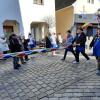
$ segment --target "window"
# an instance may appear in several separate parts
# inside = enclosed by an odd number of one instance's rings
[[[88,3],[90,3],[90,0],[87,0]]]
[[[80,18],[78,19],[82,19],[82,15],[77,16]]]
[[[88,3],[94,4],[94,0],[87,0]]]
[[[94,4],[94,0],[91,0],[91,3]]]
[[[34,2],[33,0],[34,4],[43,5],[44,1],[43,3],[43,0],[34,0]]]

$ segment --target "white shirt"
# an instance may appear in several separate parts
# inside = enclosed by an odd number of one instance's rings
[[[57,44],[56,39],[57,38],[56,35],[52,35],[50,36],[51,44]]]
[[[61,35],[58,35],[58,39],[59,43],[62,43],[62,39]]]
[[[4,39],[0,38],[0,51],[8,51],[9,49],[8,45],[6,41],[6,39]]]

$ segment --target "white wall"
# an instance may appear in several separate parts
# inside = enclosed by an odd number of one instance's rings
[[[88,13],[92,14],[96,12],[99,7],[100,9],[100,0],[94,0],[94,4],[88,3],[87,1],[89,0],[76,0],[76,2],[72,5],[74,6],[75,14],[82,14],[83,12],[83,7],[84,9],[84,13],[86,14],[90,14]]]
[[[27,37],[29,32],[30,32],[30,24],[33,22],[44,22],[43,18],[46,16],[51,16],[51,14],[54,18],[55,16],[55,0],[44,0],[44,5],[37,5],[33,3],[33,0],[19,0],[21,9],[22,19],[24,27],[24,32],[26,37]]]
[[[22,23],[20,11],[19,4],[18,0],[0,0],[0,34],[3,33],[3,22],[6,20],[15,20],[20,24],[19,28],[20,30],[19,31],[23,33],[24,28],[23,30],[23,24]]]
[[[44,22],[43,18],[46,16],[53,16],[55,19],[55,0],[44,0],[44,5],[39,5],[33,4],[33,0],[0,0],[0,33],[3,33],[3,25],[2,25],[5,20],[16,20],[19,24],[20,33],[25,33],[26,38],[27,37],[29,32],[30,32],[30,24],[33,22]]]

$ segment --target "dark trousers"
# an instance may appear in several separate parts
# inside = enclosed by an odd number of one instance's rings
[[[24,57],[20,57],[20,60],[23,65],[24,62]]]
[[[28,55],[25,55],[25,60],[28,60]]]
[[[25,57],[24,57],[26,61],[29,59],[27,54],[26,56],[25,54]],[[26,46],[24,50],[26,51],[30,51],[29,50]]]
[[[79,62],[79,56],[80,52],[88,61],[90,59],[86,53],[84,52],[86,51],[80,51],[76,50],[76,61]]]
[[[97,65],[99,72],[100,70],[100,57],[97,57],[96,55]]]
[[[65,51],[63,59],[65,60],[66,58],[66,54],[67,56],[68,51],[72,52],[72,53],[75,57],[76,60],[76,55],[74,50],[72,49],[74,48],[66,48]]]
[[[3,51],[3,54],[7,54],[7,51]]]
[[[19,66],[19,58],[17,57],[13,57],[13,63],[14,69],[17,69]]]

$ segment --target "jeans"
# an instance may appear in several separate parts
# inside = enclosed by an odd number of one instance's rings
[[[14,69],[18,68],[19,66],[19,58],[17,57],[13,57],[13,63]]]
[[[100,69],[100,57],[96,57],[97,59],[97,65],[99,71]]]
[[[82,51],[80,47],[80,49],[79,51],[79,48],[76,47],[76,61],[79,62],[79,56],[80,52],[88,61],[90,58],[88,56],[85,52],[85,50],[86,49],[82,47],[84,50],[83,50]]]

